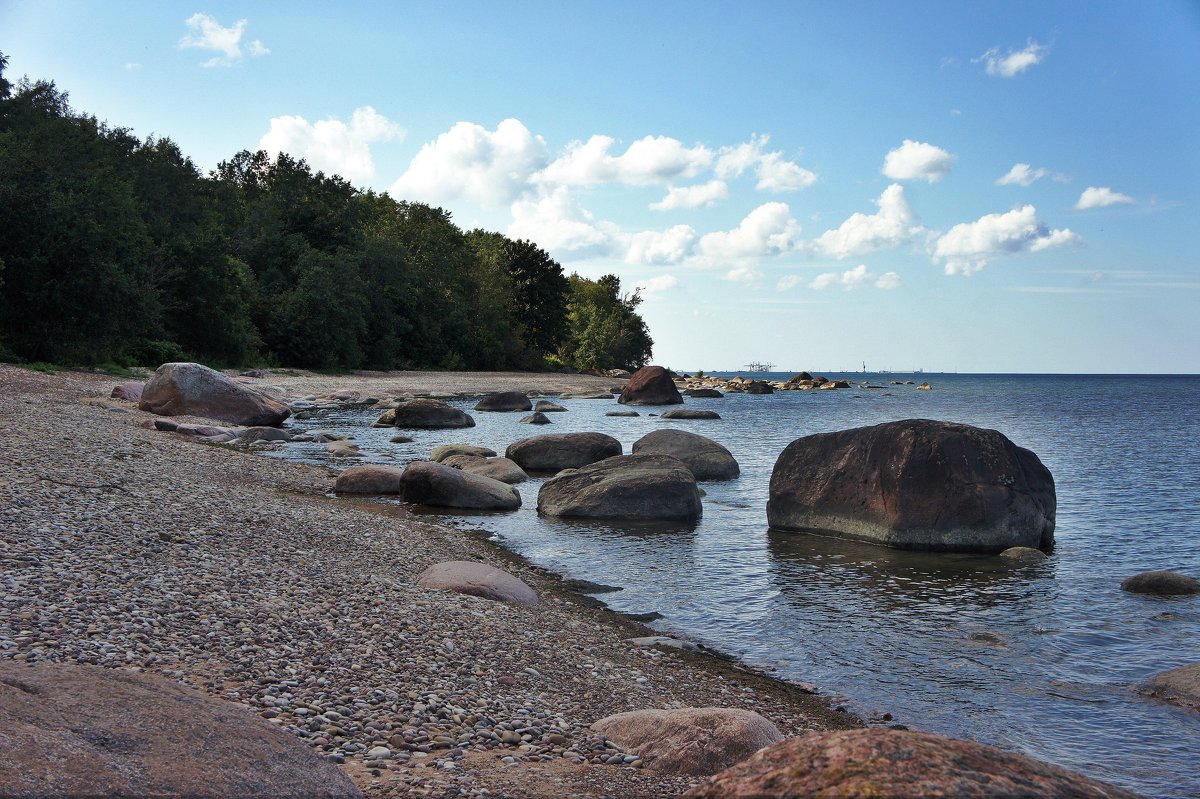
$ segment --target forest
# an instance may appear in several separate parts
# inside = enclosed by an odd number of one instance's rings
[[[75,110],[52,81],[6,80],[7,58],[0,52],[0,361],[75,366],[155,366],[165,361],[194,360],[221,367],[260,365],[332,370],[452,369],[511,370],[638,368],[649,361],[653,342],[638,311],[639,292],[625,292],[615,274],[593,280],[564,273],[560,264],[534,243],[479,229],[463,232],[443,209],[361,189],[284,154],[272,159],[264,152],[239,151],[206,176],[169,138],[144,138]]]

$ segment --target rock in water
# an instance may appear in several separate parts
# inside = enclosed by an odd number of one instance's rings
[[[510,485],[520,483],[528,480],[528,476],[521,467],[507,457],[475,458],[460,455],[445,461],[446,464],[466,472],[491,478]]]
[[[560,404],[549,400],[539,400],[534,406],[534,411],[543,413],[554,412],[567,412],[568,409]]]
[[[519,423],[534,425],[543,425],[552,423],[550,419],[543,413],[539,411],[532,414],[521,419]]]
[[[1125,579],[1120,586],[1123,590],[1135,593],[1169,596],[1174,595],[1187,595],[1200,593],[1200,582],[1194,578],[1172,571],[1159,570],[1140,573]]]
[[[669,710],[653,709],[621,713],[596,721],[590,729],[610,738],[625,750],[636,753],[650,769],[669,774],[693,776],[708,776],[738,763],[762,748],[783,740],[783,735],[774,724],[756,712],[732,708],[707,707]]]
[[[422,587],[447,590],[492,600],[533,606],[539,602],[535,591],[527,584],[518,578],[498,568],[476,561],[449,561],[433,565],[420,574],[417,581]]]
[[[668,371],[661,366],[646,366],[635,372],[620,394],[618,402],[622,404],[652,405],[683,404],[683,399]]]
[[[651,432],[634,443],[631,450],[636,454],[663,454],[673,456],[681,460],[699,481],[708,480],[724,480],[736,478],[740,472],[738,463],[724,446],[703,436],[685,431],[664,429]]]
[[[662,520],[695,521],[702,513],[701,495],[693,475],[682,461],[666,455],[636,454],[615,456],[580,468],[565,471],[543,484],[539,491],[537,507],[539,513],[551,516],[640,520]]]
[[[469,455],[475,457],[491,457],[497,454],[494,450],[484,447],[466,444],[451,444],[435,447],[432,451],[430,460],[441,463],[449,458],[458,455]]]
[[[416,398],[399,403],[396,408],[385,411],[376,422],[374,426],[391,426],[410,429],[438,429],[467,428],[475,426],[474,419],[466,412],[438,400],[426,398]]]
[[[965,799],[1014,799],[1019,796],[1043,799],[1138,799],[1136,794],[1033,759],[974,742],[955,740],[920,732],[873,728],[831,732],[813,732],[769,746],[736,765],[712,777],[683,795],[684,799],[774,799],[778,797],[893,797],[897,799],[922,799],[926,797],[953,797]]]
[[[692,420],[718,420],[722,417],[714,411],[703,409],[688,409],[674,409],[663,412],[660,418],[665,419]]]
[[[520,494],[508,484],[486,477],[465,472],[446,465],[427,461],[417,461],[407,466],[401,479],[401,495],[405,501],[430,506],[485,510],[514,510],[521,506]]]
[[[5,757],[0,758],[0,796],[173,796],[206,797],[265,796],[361,797],[360,792],[338,767],[318,756],[298,738],[274,727],[236,703],[218,700],[198,691],[153,675],[122,670],[55,664],[21,665],[0,663],[0,736]]]
[[[1157,674],[1139,690],[1150,696],[1177,705],[1200,711],[1200,664],[1192,664]]]
[[[222,373],[197,363],[167,363],[160,366],[144,387],[139,402],[139,409],[166,416],[185,415],[199,416],[244,425],[279,426],[290,414],[290,409],[282,403],[231,379]]]
[[[510,411],[528,411],[532,409],[532,403],[527,395],[518,391],[505,391],[491,394],[483,398],[474,406],[474,410],[479,411],[505,412]]]
[[[345,469],[338,475],[335,482],[334,491],[338,493],[369,494],[375,495],[388,494],[399,494],[402,488],[401,481],[404,471],[404,467],[368,464]]]
[[[793,441],[778,458],[771,477],[767,509],[768,523],[773,529],[828,534],[904,549],[948,551],[1000,552],[1010,547],[1025,546],[1047,550],[1053,545],[1056,504],[1053,477],[1033,452],[1017,446],[999,432],[954,423],[923,420],[908,420],[810,436]]]
[[[505,455],[526,471],[556,472],[568,468],[578,468],[622,453],[622,446],[618,440],[605,434],[592,432],[546,434],[523,439],[513,443],[506,450]]]

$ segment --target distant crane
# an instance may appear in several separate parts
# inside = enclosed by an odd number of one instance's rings
[[[773,370],[774,364],[772,363],[751,362],[745,366],[750,372],[770,372]]]

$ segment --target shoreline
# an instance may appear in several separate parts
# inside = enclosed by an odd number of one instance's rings
[[[624,639],[657,633],[571,590],[562,578],[491,541],[420,516],[399,517],[392,505],[333,498],[331,470],[199,443],[139,426],[152,416],[107,395],[120,378],[72,371],[50,376],[0,364],[0,409],[13,423],[1,436],[0,492],[6,495],[4,590],[0,600],[12,627],[0,620],[0,659],[116,664],[153,671],[241,704],[304,739],[318,752],[345,758],[344,768],[367,796],[425,795],[453,790],[464,796],[670,796],[699,781],[591,761],[609,750],[588,725],[614,712],[655,707],[720,705],[753,709],[775,722],[785,734],[861,726],[861,720],[830,708],[826,699],[714,654],[636,647]],[[550,392],[610,388],[618,380],[582,375],[511,373],[362,373],[332,376],[282,370],[261,381],[295,394],[355,390],[362,396],[407,392],[478,394],[505,389]],[[536,588],[543,601],[528,610],[415,586],[415,576],[433,561],[475,558],[506,569]],[[507,726],[557,730],[553,746],[494,742],[454,716],[494,721],[492,733]],[[349,709],[335,734],[308,721],[319,709]],[[362,755],[378,741],[393,743],[395,756],[367,764]]]

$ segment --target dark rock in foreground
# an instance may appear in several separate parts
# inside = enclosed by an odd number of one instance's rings
[[[1156,675],[1138,690],[1147,695],[1180,706],[1200,712],[1200,663],[1173,669]]]
[[[1136,593],[1166,596],[1177,595],[1188,595],[1200,593],[1200,581],[1186,575],[1170,571],[1161,570],[1140,573],[1125,579],[1120,586],[1123,590]]]
[[[491,600],[526,605],[538,604],[537,594],[528,584],[507,572],[487,564],[474,561],[449,561],[432,565],[419,575],[417,581],[422,587],[447,590]]]
[[[699,481],[708,480],[726,480],[736,478],[740,472],[738,463],[724,446],[703,436],[680,430],[656,430],[644,436],[632,445],[632,452],[636,454],[660,454],[672,456],[682,461]]]
[[[909,420],[810,436],[793,441],[778,458],[771,477],[767,512],[769,525],[775,530],[823,533],[904,549],[994,552],[1017,546],[1049,549],[1053,544],[1056,504],[1053,478],[1034,453],[1017,446],[999,432],[954,423],[923,420]]]
[[[521,506],[520,494],[508,484],[486,477],[470,473],[431,461],[417,461],[407,466],[401,479],[401,497],[408,502],[432,506],[482,510],[514,510]]]
[[[669,774],[695,776],[707,776],[738,763],[762,748],[783,740],[783,735],[773,723],[756,712],[734,708],[707,707],[669,710],[651,709],[621,713],[599,720],[591,726],[592,730],[606,736],[624,749],[637,754],[649,769]]]
[[[366,464],[347,468],[338,475],[335,482],[334,491],[339,493],[365,494],[370,495],[399,494],[403,488],[401,482],[405,469],[401,467],[373,464]]]
[[[683,400],[669,372],[661,366],[646,366],[635,372],[621,392],[618,402],[622,404],[653,405],[682,404]]]
[[[522,392],[516,391],[505,391],[489,395],[480,400],[473,408],[477,411],[505,412],[516,411],[528,411],[532,409],[532,404],[528,396]]]
[[[816,732],[788,739],[761,750],[748,759],[716,775],[684,794],[684,799],[778,799],[782,797],[891,797],[898,799],[922,799],[926,797],[953,797],[965,799],[1014,799],[1022,797],[1045,799],[1136,799],[1136,794],[1033,759],[974,742],[949,739],[926,733],[875,728],[832,732]]]
[[[513,443],[506,450],[505,455],[527,471],[555,472],[569,468],[578,468],[622,453],[622,446],[618,440],[605,434],[592,432],[549,434],[530,437]]]
[[[8,797],[76,796],[153,796],[222,797],[258,796],[361,797],[359,790],[337,766],[321,758],[296,737],[274,727],[239,705],[209,697],[201,692],[155,676],[123,670],[55,664],[21,665],[3,662],[0,669],[0,795]]]
[[[438,400],[427,398],[418,398],[402,402],[396,408],[385,411],[376,422],[374,426],[393,426],[398,428],[419,429],[446,429],[475,427],[474,419],[466,412]]]
[[[243,425],[279,426],[290,414],[290,409],[279,401],[238,383],[222,373],[197,363],[167,363],[160,366],[143,388],[139,403],[139,409],[164,416],[193,415]]]
[[[565,471],[542,485],[538,495],[537,509],[540,514],[552,516],[636,520],[662,520],[695,521],[702,513],[701,496],[694,476],[681,460],[665,455],[636,454],[615,456],[580,468]]]

